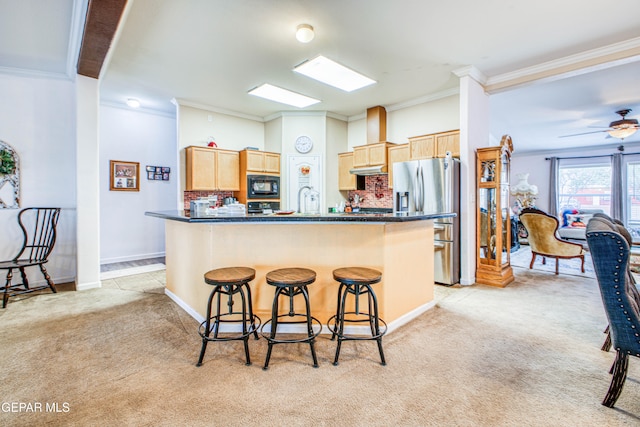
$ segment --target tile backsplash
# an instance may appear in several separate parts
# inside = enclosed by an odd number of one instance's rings
[[[379,175],[371,175],[365,177],[365,190],[352,190],[348,192],[348,197],[351,201],[355,195],[359,195],[361,200],[360,207],[367,208],[393,208],[393,192],[388,186],[388,174],[381,174]]]
[[[223,199],[226,197],[234,197],[234,193],[231,191],[184,191],[184,209],[189,211],[190,207],[190,202],[197,199],[201,197],[216,196],[218,197],[217,202],[217,207],[223,206]]]

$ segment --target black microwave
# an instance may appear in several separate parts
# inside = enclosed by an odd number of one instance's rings
[[[280,177],[276,176],[262,175],[247,175],[247,198],[252,199],[280,199]]]

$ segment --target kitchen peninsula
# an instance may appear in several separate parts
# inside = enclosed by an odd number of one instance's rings
[[[381,316],[392,330],[407,322],[433,306],[434,270],[434,219],[452,216],[456,214],[371,214],[281,215],[212,216],[203,218],[191,218],[182,211],[146,212],[145,215],[164,219],[166,232],[166,294],[199,321],[203,321],[207,300],[212,288],[204,283],[203,275],[211,269],[232,266],[246,266],[256,269],[256,278],[251,284],[254,311],[264,320],[270,317],[274,289],[266,283],[265,275],[271,270],[286,267],[306,267],[317,271],[317,280],[309,288],[312,312],[323,324],[335,313],[338,284],[333,280],[332,271],[336,268],[350,266],[364,266],[380,270],[384,274],[381,283],[373,286],[378,298]]]

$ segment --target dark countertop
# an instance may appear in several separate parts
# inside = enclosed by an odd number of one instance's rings
[[[456,213],[427,214],[419,213],[398,214],[390,213],[341,213],[316,215],[296,214],[283,215],[269,214],[248,214],[243,216],[237,215],[220,215],[192,218],[185,211],[172,210],[168,211],[145,212],[145,215],[158,218],[177,221],[193,223],[232,223],[255,222],[363,222],[374,223],[397,222],[406,222],[424,220],[430,220],[441,218],[455,217]]]

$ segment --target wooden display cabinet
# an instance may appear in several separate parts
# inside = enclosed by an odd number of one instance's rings
[[[477,216],[476,226],[477,232],[476,283],[501,287],[505,287],[514,280],[513,272],[510,264],[511,232],[509,205],[509,168],[511,151],[503,136],[503,142],[500,146],[477,149],[477,163],[476,167],[477,181]]]
[[[237,191],[240,189],[239,174],[239,154],[235,151],[217,149],[205,147],[190,146],[185,149],[185,161],[186,165],[185,170],[186,178],[185,191]]]

